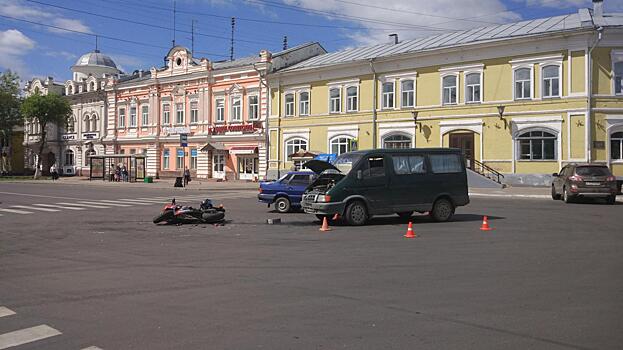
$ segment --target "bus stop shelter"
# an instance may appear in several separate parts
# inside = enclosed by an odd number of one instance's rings
[[[115,181],[115,172],[118,166],[122,167],[124,164],[128,172],[128,182],[135,182],[138,180],[144,180],[145,174],[146,156],[142,154],[109,154],[105,155],[95,155],[89,156],[89,165],[90,167],[89,180],[96,179],[101,179],[104,181]]]

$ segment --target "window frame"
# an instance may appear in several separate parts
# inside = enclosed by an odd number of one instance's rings
[[[66,149],[64,153],[64,166],[74,166],[75,164],[75,153],[74,151],[70,149]],[[68,156],[70,156],[71,162],[68,162]]]
[[[520,65],[512,67],[513,81],[512,89],[513,93],[513,100],[515,101],[520,100],[518,101],[525,100],[534,100],[534,64],[528,65]],[[530,87],[530,97],[521,96],[523,97],[518,97],[516,93],[517,81],[516,77],[517,71],[521,70],[525,69],[529,70],[530,77],[529,81]],[[522,92],[524,90],[522,84]],[[524,80],[520,80],[521,82],[526,81]]]
[[[259,120],[259,95],[255,94],[250,94],[252,95],[247,96],[248,112],[248,120]],[[256,103],[251,103],[251,99],[252,99],[255,98]]]
[[[458,105],[460,100],[459,89],[459,83],[460,81],[458,72],[454,72],[450,73],[445,73],[440,76],[441,84],[441,106],[447,106]],[[450,98],[452,89],[454,89],[455,93],[455,100],[453,103],[452,101],[446,102],[445,99],[445,93],[446,89],[450,89],[448,95]],[[455,77],[455,82],[454,86],[450,86],[446,87],[444,83],[445,79],[451,77]]]
[[[129,127],[131,128],[135,128],[137,125],[137,107],[136,105],[132,105],[130,106],[130,110],[129,117],[130,115],[129,122]]]
[[[400,79],[400,97],[401,101],[400,106],[402,108],[414,108],[416,105],[416,79],[412,78],[407,78],[403,79]],[[405,93],[411,93],[412,97],[412,105],[406,105],[405,102]],[[404,90],[403,88],[403,84],[410,81],[413,83],[413,89],[411,90]]]
[[[199,150],[196,148],[193,148],[189,149],[189,169],[194,170],[198,169],[197,168],[198,162],[198,154]],[[193,156],[193,149],[195,152],[195,156]]]
[[[226,118],[225,115],[225,99],[221,97],[215,99],[215,123],[224,123]]]
[[[401,132],[394,132],[383,136],[382,140],[381,141],[382,149],[404,149],[413,148],[413,139],[411,135]],[[389,148],[385,147],[385,145],[388,139],[393,137],[402,137],[406,138],[400,141],[395,141],[391,140],[388,142],[393,143],[406,142],[406,139],[408,139],[409,145],[409,147],[403,148]]]
[[[545,62],[540,64],[541,92],[541,98],[544,99],[561,98],[563,89],[562,84],[562,64],[557,62]],[[558,95],[545,95],[545,80],[551,80],[558,79]],[[556,67],[558,70],[558,78],[544,78],[544,70],[549,67]],[[552,84],[549,88],[551,89]]]
[[[199,121],[199,101],[195,99],[190,101],[189,105],[190,111],[190,124],[197,124]]]
[[[352,142],[355,138],[350,135],[344,134],[339,134],[341,135],[336,135],[329,140],[329,153],[333,153],[339,156],[340,155],[344,153],[347,153],[351,151],[351,146]],[[348,140],[346,144],[346,150],[343,152],[339,151],[339,147],[340,147],[344,144],[340,142],[336,143],[336,144],[338,148],[338,152],[333,152],[333,148],[335,141],[338,141],[342,139],[344,139]]]
[[[90,130],[91,128],[91,132],[98,132],[99,128],[99,118],[97,114],[96,113],[92,113],[90,120],[91,124]]]
[[[310,114],[310,106],[311,94],[309,90],[300,90],[302,91],[298,91],[298,98],[299,116],[309,116]],[[301,97],[302,93],[307,95],[307,99],[303,100]],[[303,108],[303,105],[305,105],[305,108]]]
[[[185,167],[185,152],[184,148],[176,148],[175,150],[176,155],[175,160],[176,158],[176,170],[184,169]],[[181,157],[177,154],[180,150],[184,153]]]
[[[141,108],[141,126],[145,127],[145,126],[149,125],[149,105],[142,105]]]
[[[284,96],[284,116],[287,117],[294,117],[296,113],[295,108],[296,100],[294,92],[286,92]],[[291,97],[291,101],[287,101],[289,97]]]
[[[622,68],[621,73],[619,86],[620,90],[619,92],[616,91],[617,85],[616,65],[619,64],[623,65],[623,50],[612,50],[611,52],[612,72],[611,70],[612,82],[612,96],[623,96],[623,66]]]
[[[342,87],[340,86],[331,86],[333,87],[329,87],[328,91],[329,109],[329,114],[338,114],[342,113]],[[337,97],[333,97],[332,98],[331,93],[334,89],[335,90],[339,93]],[[333,108],[333,103],[334,99],[337,103],[336,106],[338,107],[335,111]]]
[[[118,108],[118,127],[121,128],[125,128],[125,121],[126,111],[126,107],[122,107]]]
[[[171,111],[171,103],[163,103],[162,106],[162,121],[163,125],[170,125],[171,123],[170,113]]]
[[[358,112],[359,110],[359,85],[347,85],[346,87],[345,85],[346,97],[346,111],[349,112]],[[348,91],[348,90],[354,88],[355,90],[355,95],[353,96],[349,96]],[[354,108],[351,108],[351,101],[352,103],[354,99]]]
[[[221,153],[214,153],[212,159],[212,166],[213,172],[224,172],[226,160],[225,162],[225,155]],[[217,170],[217,167],[221,168],[219,169],[221,170]]]
[[[162,168],[167,170],[170,169],[170,151],[167,147],[166,149],[163,149],[162,158]]]
[[[465,104],[477,104],[483,102],[483,70],[478,70],[476,71],[463,71],[464,79],[464,88]],[[477,74],[479,75],[479,81],[477,85],[479,88],[479,100],[469,100],[468,102],[468,97],[473,97],[473,90],[471,94],[467,91],[469,87],[477,86],[474,84],[468,84],[468,76],[472,75]]]
[[[289,138],[284,141],[284,158],[288,161],[292,161],[288,159],[289,155],[294,153],[298,151],[289,152],[288,149],[291,146],[292,146],[293,149],[298,147],[299,150],[302,149],[306,151],[309,149],[309,140],[305,138],[298,136],[294,136]],[[289,145],[289,143],[297,141],[300,143],[298,145]],[[301,142],[301,141],[304,142],[305,146],[303,148]]]
[[[240,95],[235,95],[231,97],[230,102],[231,103],[230,108],[230,122],[232,122],[239,123],[243,121],[242,110],[242,96]],[[238,105],[235,105],[237,101]]]
[[[608,152],[610,162],[615,163],[623,163],[623,130],[615,130],[609,133],[609,154]],[[613,154],[613,150],[612,143],[613,141],[618,142],[619,153],[619,157],[614,159]],[[617,134],[621,134],[620,136],[614,137]]]
[[[553,130],[542,128],[533,128],[531,129],[525,129],[518,132],[514,142],[516,142],[516,157],[517,161],[530,161],[553,162],[558,161],[560,156],[558,150],[559,138],[560,136],[558,132]],[[545,140],[553,140],[553,158],[545,158]],[[523,158],[522,156],[521,141],[524,141],[528,139],[530,146],[530,158]],[[541,158],[534,158],[534,154],[533,149],[534,141],[540,141],[541,145]],[[522,136],[534,132],[539,132],[551,134],[553,137],[545,136]]]
[[[185,123],[185,104],[186,103],[183,102],[179,103],[175,103],[175,113],[176,117],[175,121],[175,125],[184,125]],[[181,104],[181,108],[179,108],[180,106]]]
[[[396,109],[396,79],[387,79],[381,81],[380,87],[381,93],[380,95],[381,99],[381,110],[389,110]],[[391,84],[392,88],[391,92],[385,92],[385,86],[389,86]],[[391,102],[391,106],[389,106],[389,102]]]

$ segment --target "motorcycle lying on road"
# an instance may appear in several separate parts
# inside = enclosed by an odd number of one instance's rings
[[[202,201],[199,209],[188,206],[183,206],[176,204],[175,198],[170,203],[164,206],[161,213],[152,220],[156,224],[162,223],[171,224],[202,224],[219,223],[224,221],[225,210],[222,206],[214,207],[210,199]]]

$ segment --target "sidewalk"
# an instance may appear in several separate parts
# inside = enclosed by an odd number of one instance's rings
[[[469,188],[469,195],[473,197],[500,197],[505,198],[528,199],[543,199],[552,200],[550,187],[523,187],[525,186],[515,187],[510,186],[504,189],[488,188]],[[617,202],[623,202],[623,196],[619,195],[617,198]]]

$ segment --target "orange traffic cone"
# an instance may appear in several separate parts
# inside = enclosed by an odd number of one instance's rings
[[[328,220],[326,216],[323,219],[322,227],[319,230],[324,232],[329,231],[331,231],[331,229],[328,224]]]
[[[494,229],[490,227],[489,226],[488,221],[488,217],[486,216],[483,217],[482,225],[480,229],[480,230],[485,231],[489,231]]]
[[[406,234],[403,236],[406,238],[413,238],[417,237],[413,230],[412,222],[409,222]]]

